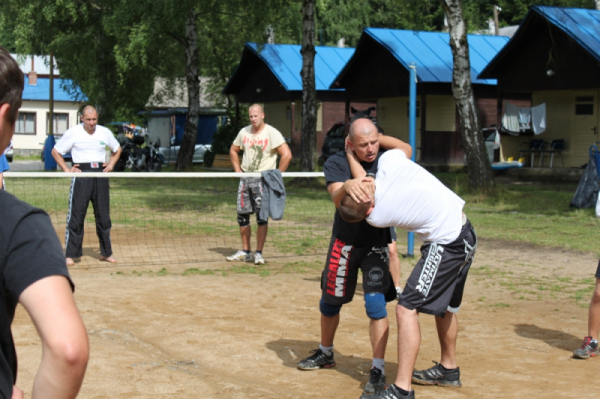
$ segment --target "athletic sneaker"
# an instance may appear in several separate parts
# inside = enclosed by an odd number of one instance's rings
[[[442,365],[434,361],[436,365],[426,370],[413,370],[412,382],[417,384],[426,385],[435,385],[451,387],[461,387],[462,385],[460,381],[460,371],[458,367],[451,370],[447,370],[442,367]]]
[[[384,390],[386,387],[386,377],[379,368],[373,367],[370,371],[370,378],[366,385],[364,389],[364,394],[372,394]]]
[[[253,258],[251,253],[247,253],[242,250],[239,250],[233,255],[227,257],[228,262],[229,261],[252,261]]]
[[[322,368],[331,368],[336,366],[333,353],[329,356],[324,353],[321,349],[315,349],[317,350],[312,350],[308,353],[312,353],[312,355],[300,361],[297,368],[301,370],[316,370]]]
[[[360,399],[415,399],[415,395],[414,390],[410,391],[407,395],[402,395],[400,391],[392,384],[384,390],[377,392],[373,394],[364,394],[360,396]]]
[[[255,252],[254,257],[254,261],[255,265],[264,264],[265,264],[265,260],[260,252]]]
[[[591,357],[597,356],[599,353],[598,344],[597,342],[593,342],[591,337],[585,337],[582,344],[580,348],[573,351],[573,357],[577,359],[587,359]]]

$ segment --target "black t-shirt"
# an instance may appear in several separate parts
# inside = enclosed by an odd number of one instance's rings
[[[377,228],[368,224],[366,220],[356,223],[350,223],[346,222],[341,218],[337,209],[336,209],[332,231],[332,236],[346,243],[356,247],[371,246],[386,246],[391,241],[389,228]],[[327,183],[327,185],[338,182],[344,182],[352,178],[350,167],[347,160],[345,151],[341,151],[328,158],[324,165],[324,172]],[[375,161],[370,163],[364,162],[360,162],[367,173],[376,173],[378,161],[384,151],[380,151]]]
[[[6,191],[0,191],[0,351],[0,397],[10,398],[17,374],[17,358],[10,326],[13,320],[19,297],[26,288],[37,281],[53,275],[62,275],[68,278],[72,288],[74,288],[69,276],[61,246],[55,231],[51,224],[49,217],[45,212],[17,199]]]

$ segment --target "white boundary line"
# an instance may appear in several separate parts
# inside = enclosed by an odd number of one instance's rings
[[[3,173],[5,177],[24,178],[39,178],[37,177],[50,178],[81,177],[104,177],[108,178],[112,177],[135,178],[192,178],[200,177],[207,178],[217,178],[230,177],[234,178],[245,177],[261,177],[261,173],[213,172],[169,172],[161,173],[139,172],[114,172],[108,173],[86,172],[16,172],[7,171]],[[285,172],[281,175],[285,178],[288,177],[324,177],[324,172]]]

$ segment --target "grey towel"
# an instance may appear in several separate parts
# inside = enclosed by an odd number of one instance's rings
[[[259,219],[264,220],[268,220],[269,215],[274,220],[282,220],[285,207],[285,200],[286,196],[285,189],[281,172],[277,169],[271,169],[261,173],[263,188],[262,198]]]

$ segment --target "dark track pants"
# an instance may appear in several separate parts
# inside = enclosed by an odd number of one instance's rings
[[[111,225],[110,214],[110,206],[109,183],[108,178],[73,178],[71,188],[69,200],[69,209],[67,217],[67,224],[65,244],[65,255],[69,258],[77,258],[82,256],[82,244],[84,233],[84,220],[90,200],[93,206],[96,223],[96,231],[100,244],[100,251],[102,256],[108,257],[112,255],[112,250],[110,236]]]

